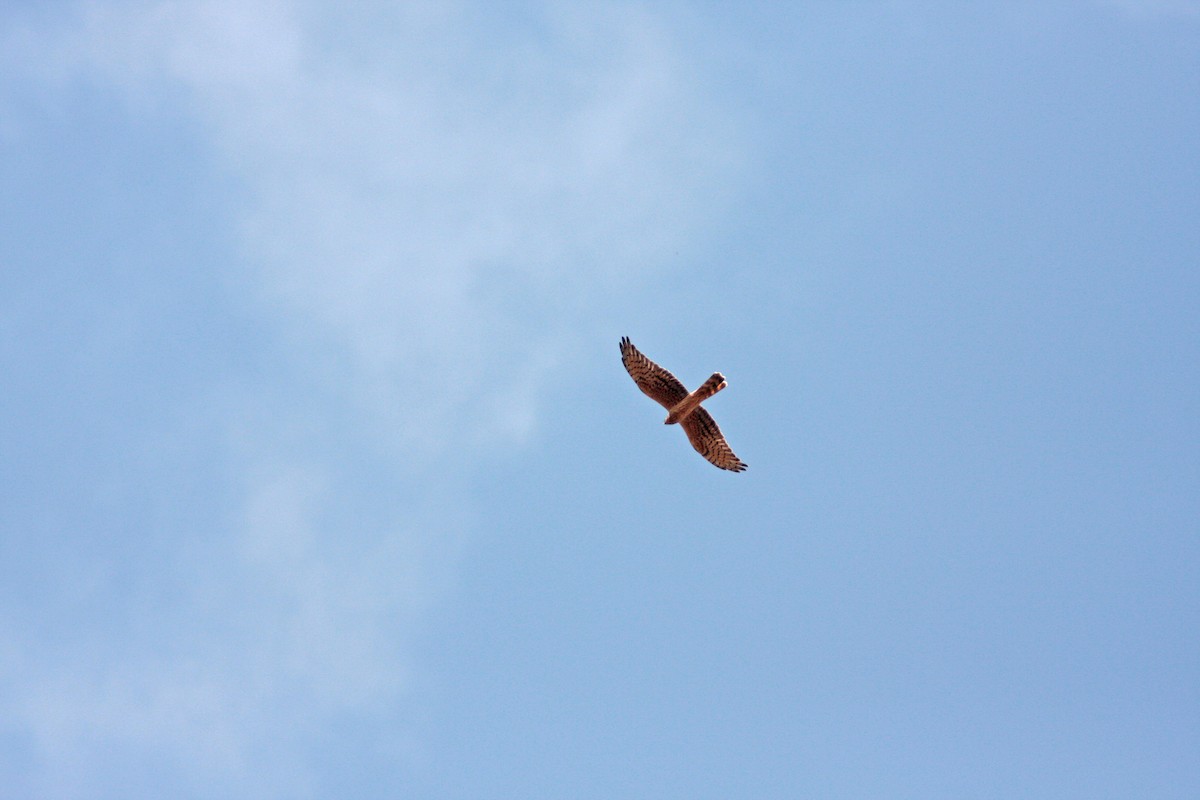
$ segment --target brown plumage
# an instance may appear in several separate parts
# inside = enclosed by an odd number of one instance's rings
[[[691,394],[675,376],[642,354],[625,336],[620,340],[622,363],[642,392],[669,410],[665,424],[679,423],[696,451],[717,467],[736,472],[744,471],[747,467],[731,450],[715,421],[699,404],[728,386],[721,373],[715,373]]]

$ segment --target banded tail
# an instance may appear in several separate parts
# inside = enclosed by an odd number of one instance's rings
[[[664,424],[675,424],[686,418],[698,408],[702,402],[728,386],[723,374],[716,372],[698,388],[670,409],[668,416]]]

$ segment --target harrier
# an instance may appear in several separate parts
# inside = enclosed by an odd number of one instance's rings
[[[715,421],[700,404],[727,386],[724,376],[716,372],[694,392],[690,393],[674,375],[647,358],[625,336],[620,340],[622,363],[641,391],[667,409],[669,413],[664,424],[680,423],[695,450],[717,467],[736,472],[744,471],[747,467],[731,450]]]

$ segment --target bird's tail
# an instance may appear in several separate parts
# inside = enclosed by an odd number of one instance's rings
[[[718,372],[705,381],[700,387],[671,408],[667,420],[667,424],[677,423],[693,412],[701,403],[726,387],[727,383],[723,375]]]

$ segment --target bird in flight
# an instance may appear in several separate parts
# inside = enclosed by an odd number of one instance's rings
[[[717,467],[736,472],[744,471],[747,467],[732,451],[714,420],[700,404],[728,386],[722,373],[715,373],[691,394],[674,375],[646,357],[626,337],[619,340],[622,363],[641,391],[667,409],[669,413],[664,424],[680,424],[695,450]]]

